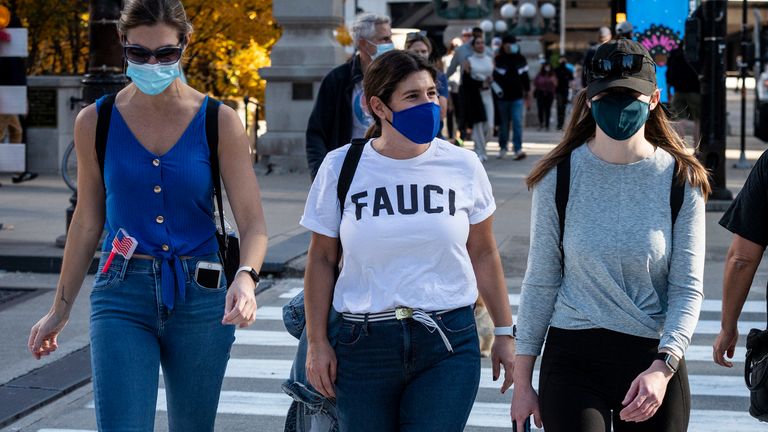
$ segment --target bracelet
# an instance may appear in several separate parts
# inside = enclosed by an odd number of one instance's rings
[[[494,335],[497,336],[508,336],[514,338],[512,339],[516,338],[516,324],[511,326],[495,327],[494,330]]]

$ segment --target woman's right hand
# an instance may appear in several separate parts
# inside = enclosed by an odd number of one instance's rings
[[[526,385],[515,382],[510,411],[512,421],[516,421],[518,425],[523,425],[527,418],[532,415],[535,424],[537,428],[542,428],[543,426],[539,409],[538,395],[530,384]]]
[[[58,348],[57,337],[69,320],[67,315],[50,311],[33,326],[30,332],[28,343],[28,348],[34,357],[38,360],[52,353]]]
[[[337,365],[335,352],[326,338],[320,341],[308,343],[308,347],[306,365],[306,370],[309,382],[312,386],[324,396],[328,398],[335,398],[334,384],[336,379],[336,367]]]

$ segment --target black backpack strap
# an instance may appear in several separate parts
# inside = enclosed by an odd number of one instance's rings
[[[670,190],[670,197],[671,219],[673,228],[684,200],[685,182],[680,182],[677,175],[679,165],[676,159],[675,161],[672,182]]]
[[[350,147],[345,157],[340,173],[337,186],[337,195],[340,205],[342,215],[343,213],[344,203],[353,179],[365,145],[369,141],[366,139],[355,138],[351,142]]]
[[[103,185],[105,188],[104,177],[104,173],[106,149],[112,112],[116,96],[116,94],[108,94],[102,101],[98,109],[96,130],[95,147]]]
[[[205,127],[206,137],[209,150],[209,159],[211,167],[212,178],[215,196],[219,214],[223,239],[227,240],[224,218],[223,203],[218,152],[218,119],[219,101],[213,98],[207,97]]]
[[[559,246],[561,257],[561,270],[564,271],[564,255],[563,242],[565,223],[566,209],[569,197],[570,177],[570,153],[563,160],[558,163],[556,172],[557,176],[555,201],[558,215],[559,225]]]

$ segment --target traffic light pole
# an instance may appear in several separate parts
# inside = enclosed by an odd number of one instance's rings
[[[725,65],[724,61],[726,47],[725,38],[727,31],[727,0],[704,0],[701,5],[702,19],[701,34],[703,74],[702,75],[702,99],[701,140],[697,154],[698,158],[710,173],[710,181],[713,189],[710,199],[717,200],[732,200],[732,194],[726,187],[726,178],[725,174],[726,162],[725,154],[726,144],[726,128]]]
[[[89,23],[89,54],[88,69],[83,81],[82,101],[88,104],[92,103],[102,95],[119,91],[128,82],[123,72],[123,58],[121,46],[117,31],[117,23],[120,16],[121,0],[90,0],[89,9],[90,16]],[[77,202],[77,191],[75,190],[70,198],[71,205],[66,211],[66,232],[68,232]],[[55,240],[58,246],[65,247],[66,233]]]

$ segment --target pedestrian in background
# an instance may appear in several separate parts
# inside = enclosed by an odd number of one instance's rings
[[[396,50],[373,61],[364,79],[364,89],[375,123],[368,135],[371,139],[364,145],[348,194],[340,205],[336,185],[350,145],[327,154],[310,191],[301,224],[312,232],[305,277],[305,302],[309,345],[307,368],[311,384],[327,397],[336,397],[341,432],[463,431],[475,400],[480,378],[480,351],[472,307],[479,294],[485,299],[498,332],[492,351],[493,379],[497,379],[504,366],[503,392],[510,388],[513,365],[512,319],[500,259],[492,231],[495,203],[487,176],[479,160],[467,151],[435,137],[439,121],[434,68],[417,55]],[[343,316],[334,347],[329,343],[327,318],[330,305]],[[334,275],[340,252],[344,263],[334,285]]]
[[[557,130],[562,130],[564,125],[567,107],[569,103],[569,99],[571,88],[571,84],[574,79],[574,75],[570,68],[566,58],[562,56],[559,60],[559,65],[554,71],[557,81],[556,93],[557,111]]]
[[[494,122],[494,105],[490,87],[493,79],[494,63],[492,58],[485,54],[486,50],[484,41],[482,37],[477,37],[472,39],[472,46],[474,50],[474,54],[468,57],[462,66],[462,84],[464,97],[463,104],[464,115],[466,123],[471,126],[472,130],[471,136],[474,143],[476,153],[482,162],[487,161],[486,145],[492,134]]]
[[[549,130],[551,114],[551,110],[555,95],[555,92],[558,85],[558,81],[549,63],[544,63],[534,80],[534,97],[536,101],[539,126],[539,130]]]
[[[526,182],[533,189],[530,248],[520,301],[512,417],[519,423],[533,413],[535,423],[549,432],[602,432],[606,431],[681,432],[687,431],[691,402],[684,356],[696,326],[702,301],[705,251],[705,198],[710,191],[707,172],[675,133],[659,104],[660,92],[656,85],[655,64],[643,46],[625,38],[602,45],[594,55],[599,68],[590,69],[588,88],[579,95],[562,142],[535,166]],[[538,396],[531,383],[533,367],[547,336],[539,375]]]
[[[471,29],[465,29],[462,33],[462,39],[464,43],[456,49],[449,65],[446,71],[446,75],[450,77],[458,71],[460,75],[460,82],[459,93],[460,107],[458,110],[460,118],[459,119],[460,139],[463,141],[469,139],[469,128],[471,128],[473,123],[465,118],[466,109],[465,102],[466,97],[463,92],[466,88],[461,85],[465,71],[463,67],[469,57],[473,56],[475,52],[472,42],[477,38],[484,39],[483,31],[478,26]],[[490,58],[492,58],[491,50],[485,49],[485,54]]]
[[[258,185],[250,161],[248,139],[236,112],[225,106],[209,105],[213,100],[179,80],[179,63],[193,31],[180,0],[130,0],[124,6],[118,25],[131,84],[117,93],[111,115],[102,166],[98,161],[96,130],[100,108],[112,98],[106,96],[79,112],[75,126],[75,147],[78,160],[78,204],[68,234],[60,278],[51,310],[32,327],[27,347],[37,360],[57,350],[59,334],[66,324],[101,235],[107,231],[90,298],[90,343],[97,426],[102,431],[152,431],[155,427],[159,370],[162,365],[170,431],[213,431],[219,396],[236,326],[245,327],[254,322],[256,310],[255,288],[267,245],[266,229]],[[213,178],[205,123],[210,114],[216,115],[221,173],[240,234],[240,268],[232,281],[222,275],[213,209]],[[131,259],[109,253],[116,249]],[[135,243],[135,252],[123,251]],[[113,238],[119,241],[113,250]]]
[[[362,138],[372,122],[372,118],[364,105],[365,98],[362,89],[362,82],[365,71],[374,58],[394,48],[389,16],[363,12],[356,17],[351,29],[353,43],[357,51],[350,60],[330,71],[323,79],[320,85],[312,112],[309,118],[306,134],[306,146],[307,162],[313,179],[321,163],[327,153],[350,142],[352,138]]]
[[[743,187],[718,223],[734,234],[726,259],[723,282],[721,329],[713,346],[713,355],[715,363],[728,368],[733,366],[732,360],[739,335],[738,328],[738,319],[742,310],[768,242],[768,203],[768,152],[764,152],[752,169]]]
[[[447,131],[448,141],[454,143],[458,143],[456,138],[461,139],[457,134],[459,127],[461,114],[460,113],[461,105],[459,101],[460,70],[457,68],[452,75],[447,76],[449,89],[448,107],[447,114]],[[448,48],[447,53],[442,59],[444,71],[448,71],[446,65],[450,65],[454,56],[456,50],[462,43],[460,38],[454,38]]]
[[[684,45],[672,50],[668,58],[666,76],[671,98],[671,110],[675,120],[682,122],[692,122],[693,147],[697,146],[699,142],[701,110],[701,88],[698,74],[685,59],[684,52]],[[680,135],[684,136],[684,128],[680,127]]]
[[[493,74],[493,78],[501,90],[501,95],[497,95],[498,105],[500,117],[499,142],[500,149],[499,158],[504,158],[508,150],[508,143],[510,124],[512,128],[513,155],[515,160],[520,160],[526,156],[522,149],[523,119],[524,102],[528,97],[530,86],[527,61],[520,53],[520,48],[515,37],[508,35],[503,38],[501,51],[495,60],[495,66]]]
[[[432,51],[432,44],[427,36],[422,32],[409,33],[406,37],[405,50],[422,57],[425,61],[429,62]],[[437,82],[438,99],[440,108],[440,131],[443,129],[443,121],[446,117],[448,111],[449,85],[446,74],[442,72],[442,68],[436,68],[437,74],[436,78]],[[443,138],[439,132],[437,137]]]
[[[598,31],[598,42],[591,45],[586,52],[584,56],[583,66],[581,75],[582,79],[582,88],[585,88],[587,85],[587,69],[591,67],[591,63],[595,53],[599,46],[611,40],[612,37],[610,29],[607,27],[600,27]]]

